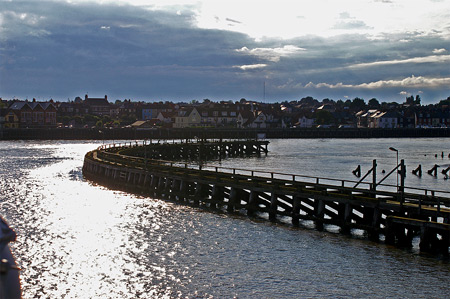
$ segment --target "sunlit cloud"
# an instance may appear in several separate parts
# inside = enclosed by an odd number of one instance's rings
[[[245,65],[237,66],[233,66],[233,68],[238,68],[245,71],[246,70],[250,70],[263,68],[267,66],[267,64],[255,64],[251,65]]]
[[[351,65],[350,64],[349,68],[363,68],[376,66],[391,65],[402,64],[406,64],[435,63],[441,63],[450,62],[450,55],[431,55],[433,56],[420,57],[398,60],[378,61],[367,63],[362,63]],[[444,52],[439,50],[440,52],[438,53],[440,53]]]
[[[341,82],[336,84],[322,83],[315,84],[311,82],[305,85],[305,88],[327,88],[334,89],[345,88],[366,89],[370,89],[389,88],[396,87],[419,88],[436,88],[448,86],[450,83],[450,77],[440,78],[427,77],[419,76],[413,76],[398,80],[381,80],[373,82],[368,83],[356,84],[345,84]]]
[[[439,54],[447,52],[448,51],[444,48],[439,48],[441,49],[434,49],[433,52],[435,54]]]
[[[296,54],[306,50],[306,49],[302,48],[292,45],[285,45],[284,47],[272,48],[256,48],[250,49],[246,47],[242,47],[241,49],[237,49],[236,52],[256,56],[262,59],[274,62],[278,62],[282,56],[288,56]]]

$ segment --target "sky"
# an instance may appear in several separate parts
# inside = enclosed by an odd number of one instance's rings
[[[209,99],[214,101],[246,99],[267,102],[291,101],[311,96],[319,100],[326,98],[336,100],[377,98],[381,102],[404,102],[408,95],[420,95],[423,104],[435,103],[450,96],[450,0],[301,0],[251,1],[247,0],[207,1],[174,0],[154,1],[86,1],[82,0],[60,1],[0,1],[0,98],[10,98],[67,101],[86,94],[92,97],[108,96],[108,100],[129,99],[136,101],[185,101]]]

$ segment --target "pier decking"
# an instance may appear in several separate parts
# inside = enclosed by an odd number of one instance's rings
[[[385,243],[402,247],[411,247],[414,237],[420,238],[419,245],[421,251],[448,256],[450,241],[450,192],[436,191],[402,187],[396,190],[394,186],[384,185],[376,182],[376,174],[371,183],[313,177],[291,174],[221,167],[189,162],[210,159],[267,154],[267,141],[248,140],[238,141],[202,141],[198,142],[160,143],[145,142],[141,145],[130,143],[126,145],[107,145],[86,154],[82,173],[89,179],[116,188],[123,188],[187,204],[200,205],[229,212],[237,212],[261,216],[273,221],[288,218],[294,226],[300,225],[301,220],[313,221],[317,230],[323,230],[328,225],[338,226],[342,234],[350,234],[353,229],[360,229],[366,232],[369,239],[376,241],[384,239]]]

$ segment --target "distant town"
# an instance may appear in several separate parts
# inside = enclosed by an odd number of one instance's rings
[[[127,99],[110,102],[107,96],[94,98],[85,95],[84,99],[79,96],[72,101],[60,102],[52,100],[44,101],[11,99],[7,100],[0,99],[0,129],[47,128],[132,128],[141,129],[164,128],[256,128],[260,129],[279,128],[442,128],[450,127],[450,97],[435,104],[421,105],[420,95],[406,97],[404,103],[380,103],[375,97],[366,102],[360,98],[345,101],[325,99],[320,101],[309,96],[297,101],[286,101],[279,103],[265,103],[247,100],[214,102],[207,99],[185,103],[132,101]]]

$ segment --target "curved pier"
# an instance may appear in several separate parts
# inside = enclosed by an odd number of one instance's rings
[[[376,177],[369,183],[313,177],[282,173],[268,172],[211,166],[187,162],[208,159],[217,159],[229,157],[267,154],[268,141],[212,141],[169,143],[151,143],[103,146],[86,154],[83,167],[83,173],[86,178],[111,187],[134,191],[186,204],[199,205],[231,212],[237,212],[265,217],[272,221],[288,217],[294,226],[298,226],[301,220],[313,221],[317,230],[323,230],[326,225],[340,226],[340,233],[350,234],[352,229],[360,229],[365,231],[370,239],[376,241],[383,239],[388,244],[406,248],[411,247],[414,238],[420,238],[419,245],[421,252],[449,256],[450,234],[450,192],[434,191],[404,187],[399,191],[396,186],[384,185],[376,182]]]

